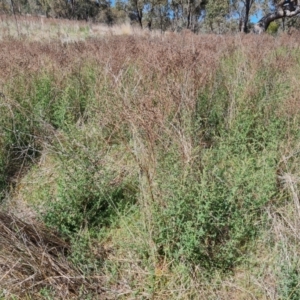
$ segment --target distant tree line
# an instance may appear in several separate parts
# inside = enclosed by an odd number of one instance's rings
[[[108,0],[0,0],[0,10],[2,13],[27,14],[36,14],[43,15],[54,18],[63,18],[105,23],[111,25],[128,21],[142,28],[178,31],[188,29],[194,32],[209,32],[218,33],[237,32],[239,31],[247,33],[253,30],[259,33],[268,30],[275,33],[278,29],[300,28],[300,19],[298,15],[300,12],[300,7],[297,0],[178,0],[115,0],[113,3]],[[257,20],[256,24],[251,24],[251,20]]]

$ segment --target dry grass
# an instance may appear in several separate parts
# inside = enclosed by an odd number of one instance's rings
[[[77,299],[79,294],[83,295],[88,293],[101,294],[101,280],[97,278],[88,279],[83,275],[81,271],[70,264],[66,258],[70,250],[69,244],[62,239],[58,237],[58,234],[47,229],[41,223],[26,223],[11,214],[0,212],[0,266],[1,274],[0,278],[2,295],[8,298],[11,296],[17,296],[19,300],[29,297],[32,299],[40,299],[42,290],[48,290],[57,299]]]
[[[85,21],[78,21],[58,19],[49,19],[43,16],[16,16],[16,18],[5,15],[0,15],[0,40],[8,37],[19,38],[23,40],[37,41],[50,42],[57,39],[63,43],[71,43],[80,41],[84,41],[89,38],[102,38],[108,36],[132,35],[139,36],[161,36],[160,31],[141,30],[138,26],[132,26],[128,23],[118,25],[110,26],[103,24],[90,23]]]

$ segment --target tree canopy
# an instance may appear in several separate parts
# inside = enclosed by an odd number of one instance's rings
[[[182,0],[118,0],[111,2],[108,0],[2,0],[0,3],[0,12],[19,14],[38,14],[56,18],[63,18],[101,22],[110,24],[128,22],[134,23],[143,28],[179,31],[184,29],[188,29],[197,32],[219,33],[236,32],[241,31],[246,33],[252,31],[257,33],[261,33],[267,30],[272,22],[277,23],[272,28],[272,33],[276,29],[280,28],[284,30],[292,27],[299,28],[298,14],[300,13],[300,0]]]

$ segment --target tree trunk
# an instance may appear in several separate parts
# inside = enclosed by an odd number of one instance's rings
[[[137,15],[138,22],[141,28],[143,28],[142,19],[143,17],[143,13],[141,8],[139,8],[138,0],[135,0],[134,4],[135,6],[135,8]]]
[[[298,1],[289,1],[287,2],[283,0],[281,1],[280,1],[276,8],[275,12],[271,13],[268,14],[258,21],[258,23],[254,25],[254,27],[253,32],[259,34],[265,32],[268,28],[271,22],[275,20],[284,18],[289,17],[287,18],[293,17],[300,13],[300,6],[298,5]]]
[[[138,10],[138,21],[141,28],[143,28],[142,19],[142,14],[140,10]]]
[[[186,28],[189,29],[190,29],[191,21],[191,4],[190,0],[188,1],[188,5],[187,20],[187,24]]]
[[[72,0],[70,1],[71,5],[71,14],[73,19],[74,19],[75,13],[75,0]]]
[[[245,5],[245,15],[243,24],[243,28],[242,28],[244,33],[248,33],[248,29],[249,15],[251,6],[253,1],[251,0],[246,0]]]
[[[186,28],[189,29],[190,29],[191,21],[190,23],[191,13],[189,8],[187,18],[187,24]]]

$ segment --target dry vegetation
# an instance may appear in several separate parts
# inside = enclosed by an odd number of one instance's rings
[[[279,299],[299,299],[299,243],[300,215],[299,192],[299,152],[300,90],[298,86],[300,45],[298,35],[276,37],[245,35],[229,36],[180,34],[162,35],[146,33],[121,35],[113,34],[98,35],[94,27],[75,22],[20,20],[20,32],[28,21],[28,35],[18,36],[7,27],[3,16],[0,46],[0,194],[1,198],[0,229],[0,299]],[[55,32],[52,37],[47,31],[53,25],[70,36],[71,26],[79,26],[74,38],[65,43]],[[82,39],[76,34],[86,25],[89,33]]]
[[[101,281],[97,278],[85,278],[81,271],[73,266],[66,260],[66,256],[70,248],[67,242],[57,237],[57,233],[52,232],[41,224],[26,223],[14,216],[1,212],[0,216],[1,242],[1,251],[0,264],[1,275],[0,279],[1,285],[2,297],[15,293],[25,298],[25,295],[30,298],[38,298],[33,295],[37,295],[51,286],[51,292],[57,294],[60,298],[69,299],[76,298],[92,291],[96,294],[101,293]]]
[[[0,14],[0,27],[1,25],[0,39],[8,38],[9,37],[20,38],[23,40],[37,41],[50,42],[54,40],[58,40],[64,43],[71,43],[77,41],[83,41],[89,38],[100,38],[108,35],[111,36],[130,35],[149,36],[150,34],[148,30],[142,30],[138,27],[134,27],[127,23],[111,26],[83,21],[76,21],[64,19],[49,19],[43,16],[22,16],[18,15],[14,17]],[[155,30],[151,32],[151,36],[159,36],[161,32]]]

